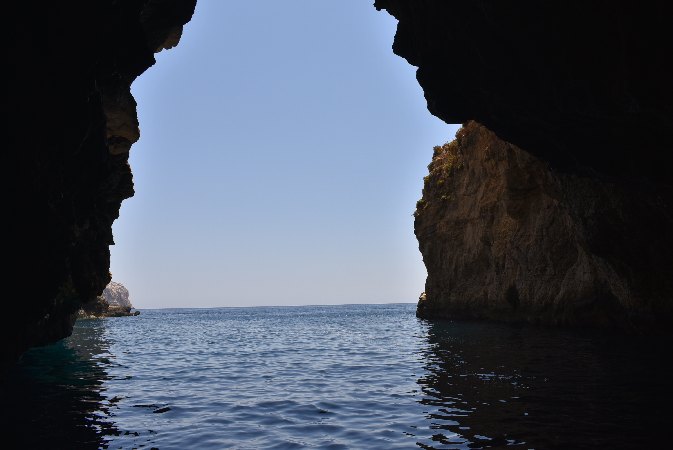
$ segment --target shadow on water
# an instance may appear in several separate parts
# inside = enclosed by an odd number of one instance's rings
[[[110,405],[105,399],[103,384],[108,377],[106,368],[111,362],[105,335],[105,320],[100,320],[78,321],[71,337],[48,346],[33,349],[25,353],[20,361],[0,383],[0,403],[2,407],[2,427],[6,430],[2,433],[4,442],[13,442],[19,448],[98,448],[107,446],[103,437],[118,434],[108,418]]]
[[[417,444],[424,448],[497,448],[502,447],[552,449],[585,448],[666,448],[673,440],[670,433],[672,400],[670,364],[671,339],[589,335],[567,330],[545,330],[533,327],[515,328],[510,326],[478,323],[437,323],[429,325],[425,373],[418,381],[423,393],[421,403],[426,407],[435,445]]]
[[[78,322],[71,337],[56,344],[29,351],[0,385],[0,434],[3,448],[52,448],[56,449],[121,448],[324,448],[330,442],[337,448],[409,448],[416,444],[423,449],[517,448],[554,449],[615,449],[670,448],[673,400],[670,380],[671,339],[595,335],[569,330],[554,330],[483,323],[420,323],[414,318],[412,306],[398,305],[391,307],[308,307],[304,309],[169,311],[149,312],[136,322],[96,320]]]

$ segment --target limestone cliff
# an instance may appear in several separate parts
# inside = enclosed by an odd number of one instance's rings
[[[14,136],[6,165],[10,178],[10,238],[15,250],[10,255],[12,270],[8,276],[14,295],[7,299],[1,327],[0,367],[10,363],[27,347],[59,339],[69,334],[77,312],[83,304],[95,301],[109,281],[109,245],[113,244],[111,227],[123,200],[133,195],[132,175],[128,162],[129,148],[140,137],[135,103],[129,88],[134,79],[155,63],[154,52],[177,45],[184,24],[191,20],[196,0],[74,0],[66,2],[17,2],[11,14],[14,44],[9,53],[14,79],[8,90],[8,108],[12,120],[10,127]]]
[[[624,0],[558,1],[505,1],[375,0],[376,8],[385,9],[399,20],[392,50],[415,66],[430,112],[448,123],[464,123],[474,119],[485,127],[469,124],[456,142],[435,156],[415,226],[428,272],[426,300],[419,303],[419,314],[425,318],[462,316],[555,323],[620,324],[629,327],[654,321],[672,326],[672,279],[673,120],[673,66],[667,62],[673,52],[672,3],[662,0],[632,2]],[[456,158],[448,172],[440,168]]]
[[[428,272],[425,297],[419,301],[418,316],[429,318],[483,318],[557,324],[604,326],[637,329],[654,324],[669,324],[673,318],[673,256],[665,250],[672,247],[673,212],[663,196],[655,189],[643,190],[640,185],[630,188],[593,177],[556,172],[546,162],[499,138],[477,122],[468,122],[458,132],[455,141],[436,147],[415,216],[415,231]]]

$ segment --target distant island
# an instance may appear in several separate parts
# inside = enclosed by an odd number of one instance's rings
[[[93,318],[112,317],[133,316],[140,315],[139,311],[135,310],[129,299],[129,293],[127,288],[120,283],[111,281],[105,288],[102,294],[97,299],[97,301],[90,304],[86,304],[78,311],[78,318],[88,319]]]

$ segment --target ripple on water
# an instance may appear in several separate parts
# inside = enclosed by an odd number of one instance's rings
[[[80,448],[214,448],[267,449],[316,448],[340,449],[451,448],[637,448],[660,442],[670,424],[669,341],[587,335],[579,332],[471,323],[427,323],[414,318],[414,304],[313,307],[204,309],[143,311],[140,317],[79,321],[72,336],[58,344],[30,351],[2,386],[3,421],[7,443],[17,438],[23,447]]]

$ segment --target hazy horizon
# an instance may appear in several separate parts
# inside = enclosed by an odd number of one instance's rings
[[[188,309],[193,309],[197,310],[204,309],[249,308],[286,308],[322,307],[331,306],[337,307],[356,306],[376,306],[412,304],[417,304],[417,298],[413,301],[369,303],[364,302],[360,303],[332,303],[310,304],[297,304],[269,305],[232,305],[210,306],[198,307],[200,306],[186,306],[148,307],[136,308],[134,304],[134,309],[151,310]]]
[[[368,2],[352,0],[334,4],[300,1],[289,4],[260,1],[235,3],[199,0],[193,20],[186,25],[180,45],[157,55],[157,64],[135,81],[131,89],[138,103],[141,138],[130,151],[136,194],[124,202],[113,228],[116,245],[111,247],[113,280],[125,285],[136,308],[190,308],[415,302],[423,288],[426,275],[413,231],[413,213],[432,154],[432,147],[453,139],[457,126],[447,125],[429,113],[413,67],[391,51],[397,21]]]

